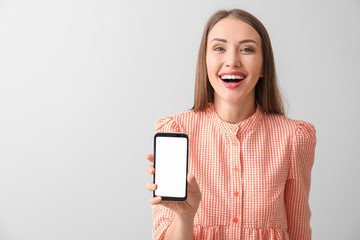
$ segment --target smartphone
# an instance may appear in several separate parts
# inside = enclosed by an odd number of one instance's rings
[[[152,181],[159,187],[153,192],[153,197],[161,196],[163,201],[185,201],[187,198],[187,187],[188,159],[188,135],[184,133],[177,133],[159,132],[154,135],[154,163],[155,173]]]

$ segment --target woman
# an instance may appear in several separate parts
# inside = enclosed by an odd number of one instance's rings
[[[161,197],[150,198],[153,209],[153,239],[311,239],[309,196],[311,171],[314,160],[314,153],[316,141],[315,128],[307,122],[294,120],[285,117],[277,84],[271,43],[266,30],[260,21],[246,11],[234,9],[229,11],[218,11],[209,20],[205,28],[200,47],[196,72],[195,103],[192,110],[159,120],[156,125],[156,131],[168,132],[186,132],[190,141],[188,186],[188,199],[184,202],[169,202],[161,201]],[[149,182],[146,189],[153,191],[158,186]],[[153,165],[149,165],[147,171],[152,175],[155,171]],[[147,159],[152,162],[153,156],[148,154]]]

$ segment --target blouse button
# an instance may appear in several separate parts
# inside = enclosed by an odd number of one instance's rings
[[[235,197],[239,196],[239,192],[237,190],[235,193],[234,191],[234,196],[237,196]]]
[[[239,221],[238,218],[233,218],[233,222],[236,223],[240,222]]]

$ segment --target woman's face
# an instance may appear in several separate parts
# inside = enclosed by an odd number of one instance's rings
[[[207,41],[206,60],[208,78],[215,92],[214,93],[215,102],[225,102],[232,105],[237,104],[245,104],[247,103],[254,104],[255,100],[255,86],[259,78],[262,77],[262,67],[263,59],[262,55],[261,38],[254,28],[241,20],[231,17],[227,17],[218,22],[209,33]]]

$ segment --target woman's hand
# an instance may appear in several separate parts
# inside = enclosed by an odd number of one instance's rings
[[[187,220],[193,220],[199,206],[201,199],[201,193],[198,185],[194,176],[190,173],[188,173],[187,178],[188,185],[187,200],[182,202],[162,201],[160,196],[150,198],[149,200],[150,204],[155,205],[159,204],[173,211],[180,219]],[[147,183],[147,188],[149,191],[153,191],[157,189],[157,185],[151,182]],[[150,164],[147,168],[147,172],[152,175],[155,173],[155,169],[153,165],[154,164]],[[149,154],[145,157],[152,163],[153,163],[153,154]]]

